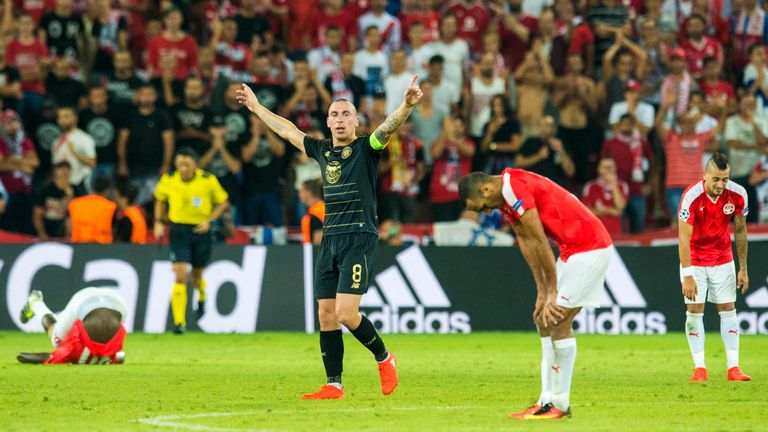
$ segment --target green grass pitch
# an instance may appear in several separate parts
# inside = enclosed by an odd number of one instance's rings
[[[45,336],[0,331],[0,431],[18,431],[448,431],[541,430],[598,431],[630,430],[635,431],[763,431],[768,430],[768,346],[765,336],[741,337],[741,366],[754,380],[748,383],[730,383],[725,380],[725,359],[719,332],[711,330],[707,338],[709,383],[687,383],[692,366],[685,338],[682,334],[662,336],[578,336],[578,352],[572,397],[574,418],[562,421],[533,423],[507,419],[506,414],[526,407],[539,395],[539,339],[532,333],[480,333],[468,335],[384,335],[385,342],[397,355],[401,384],[392,396],[381,395],[374,358],[350,335],[345,335],[345,401],[300,401],[300,394],[317,389],[325,381],[316,335],[269,333],[246,335],[216,335],[189,333],[183,336],[130,334],[126,342],[127,364],[119,366],[47,366],[18,364],[14,357],[20,351],[45,351],[49,349]]]

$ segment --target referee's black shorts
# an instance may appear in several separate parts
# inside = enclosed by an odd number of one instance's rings
[[[368,291],[369,273],[378,248],[378,236],[367,233],[355,233],[353,234],[341,234],[324,236],[318,250],[318,254],[315,264],[315,282],[314,289],[316,299],[328,299],[335,298],[337,293],[364,295]]]
[[[193,232],[195,225],[171,223],[169,236],[170,250],[170,258],[173,263],[190,263],[193,268],[202,268],[206,266],[210,260],[212,248],[212,235],[210,231],[202,234],[198,234]]]

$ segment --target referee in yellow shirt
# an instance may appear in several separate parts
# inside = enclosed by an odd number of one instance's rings
[[[162,176],[155,189],[155,214],[154,233],[157,240],[165,236],[165,221],[170,221],[169,240],[175,278],[171,300],[171,305],[174,321],[174,332],[181,335],[186,328],[187,287],[186,283],[189,263],[192,267],[191,274],[191,283],[199,293],[198,305],[196,314],[198,319],[203,315],[205,302],[205,282],[202,278],[203,272],[210,258],[212,246],[211,224],[229,208],[228,195],[214,175],[198,168],[198,154],[188,146],[178,149],[174,162],[175,169]]]

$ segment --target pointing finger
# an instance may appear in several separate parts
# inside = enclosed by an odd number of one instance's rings
[[[418,74],[415,74],[412,79],[411,83],[410,83],[409,87],[414,87],[416,85],[418,78]]]

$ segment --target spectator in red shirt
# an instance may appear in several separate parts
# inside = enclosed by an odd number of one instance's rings
[[[718,99],[726,99],[727,113],[732,113],[736,111],[736,105],[737,105],[735,92],[732,84],[721,79],[722,69],[722,62],[712,57],[708,57],[703,60],[703,67],[702,76],[699,82],[700,88],[706,97],[708,106],[718,106]],[[709,111],[708,114],[717,118],[721,117],[722,113]]]
[[[45,93],[44,79],[47,68],[50,63],[47,46],[34,36],[35,24],[33,17],[29,14],[22,14],[18,19],[18,37],[6,45],[6,62],[19,70],[21,85],[24,95],[18,106],[19,114],[24,118],[28,113],[40,111],[43,97]]]
[[[198,61],[197,52],[197,43],[191,36],[181,30],[183,16],[178,9],[172,8],[163,15],[164,30],[149,41],[147,65],[147,76],[152,77],[160,77],[160,58],[167,55],[175,58],[174,78],[184,80],[191,74],[197,74]]]
[[[598,178],[585,184],[581,200],[603,223],[611,236],[621,235],[622,230],[622,221],[621,216],[627,203],[628,191],[628,184],[617,177],[615,162],[609,158],[602,158],[598,166]]]
[[[453,0],[444,7],[443,12],[447,14],[451,14],[456,17],[458,26],[458,36],[468,42],[471,52],[478,52],[482,46],[482,37],[485,33],[490,21],[490,17],[489,12],[485,5],[480,0]]]
[[[318,10],[319,0],[288,0],[287,29],[287,42],[290,50],[306,51],[312,48],[312,35],[315,30],[311,27],[313,14]]]
[[[593,70],[595,51],[594,43],[595,39],[589,25],[582,16],[576,16],[572,0],[558,0],[555,4],[555,11],[558,19],[556,24],[558,34],[564,37],[568,44],[568,54],[577,53],[581,55],[583,61],[586,66],[585,73],[586,76],[592,76]]]
[[[0,221],[0,227],[8,231],[34,234],[34,230],[31,222],[33,201],[31,194],[32,176],[39,165],[39,159],[33,143],[24,134],[19,115],[11,110],[5,110],[0,115],[2,126],[0,130],[0,184],[4,185],[8,195],[6,203],[6,210]]]
[[[413,23],[418,22],[422,24],[424,29],[422,43],[425,44],[439,40],[439,26],[440,16],[432,7],[433,0],[414,0],[412,3],[414,7],[409,9],[404,4],[398,16],[401,22],[402,40],[407,40],[408,32]]]
[[[475,152],[475,146],[471,139],[467,136],[464,122],[461,118],[446,118],[443,125],[443,133],[432,145],[433,168],[429,196],[435,222],[445,222],[457,220],[463,208],[463,206],[459,198],[459,182],[462,177],[469,174],[472,168],[472,162]]]
[[[233,18],[225,18],[223,21],[215,20],[213,26],[213,33],[210,42],[210,47],[215,51],[214,69],[222,76],[229,79],[234,80],[238,79],[238,74],[246,71],[252,59],[250,47],[244,43],[237,41],[238,27],[237,21]]]
[[[46,13],[54,9],[55,5],[55,0],[12,0],[13,7],[31,15],[33,18],[35,23],[39,23],[42,16]]]
[[[628,201],[625,215],[629,218],[631,232],[636,233],[643,231],[646,211],[644,189],[647,184],[653,158],[653,153],[649,143],[642,134],[637,132],[634,115],[630,114],[623,114],[615,128],[615,133],[612,139],[606,141],[603,145],[601,159],[613,159],[618,179],[628,184]]]
[[[354,51],[357,49],[357,19],[353,12],[349,9],[344,9],[344,0],[325,0],[323,8],[314,16],[311,27],[314,31],[313,38],[313,47],[317,48],[327,44],[326,37],[326,31],[329,26],[334,26],[340,31],[341,37],[341,52]]]
[[[390,219],[400,223],[413,223],[415,219],[416,204],[419,193],[419,185],[425,174],[425,167],[421,142],[412,134],[413,124],[409,121],[403,124],[396,137],[392,138],[379,163],[379,172],[381,176],[381,220]]]
[[[502,41],[501,53],[505,56],[507,66],[511,70],[515,70],[521,64],[528,49],[529,42],[537,31],[538,23],[536,18],[522,13],[522,0],[509,0],[507,12],[502,7],[495,3],[488,4],[495,11],[495,15],[501,17],[498,21],[498,31]]]
[[[687,37],[681,38],[680,47],[684,50],[689,71],[697,80],[700,77],[703,69],[703,60],[708,57],[713,57],[719,60],[723,60],[723,53],[722,48],[717,40],[706,35],[706,22],[703,16],[698,14],[694,14],[687,18],[685,25],[687,32]]]

